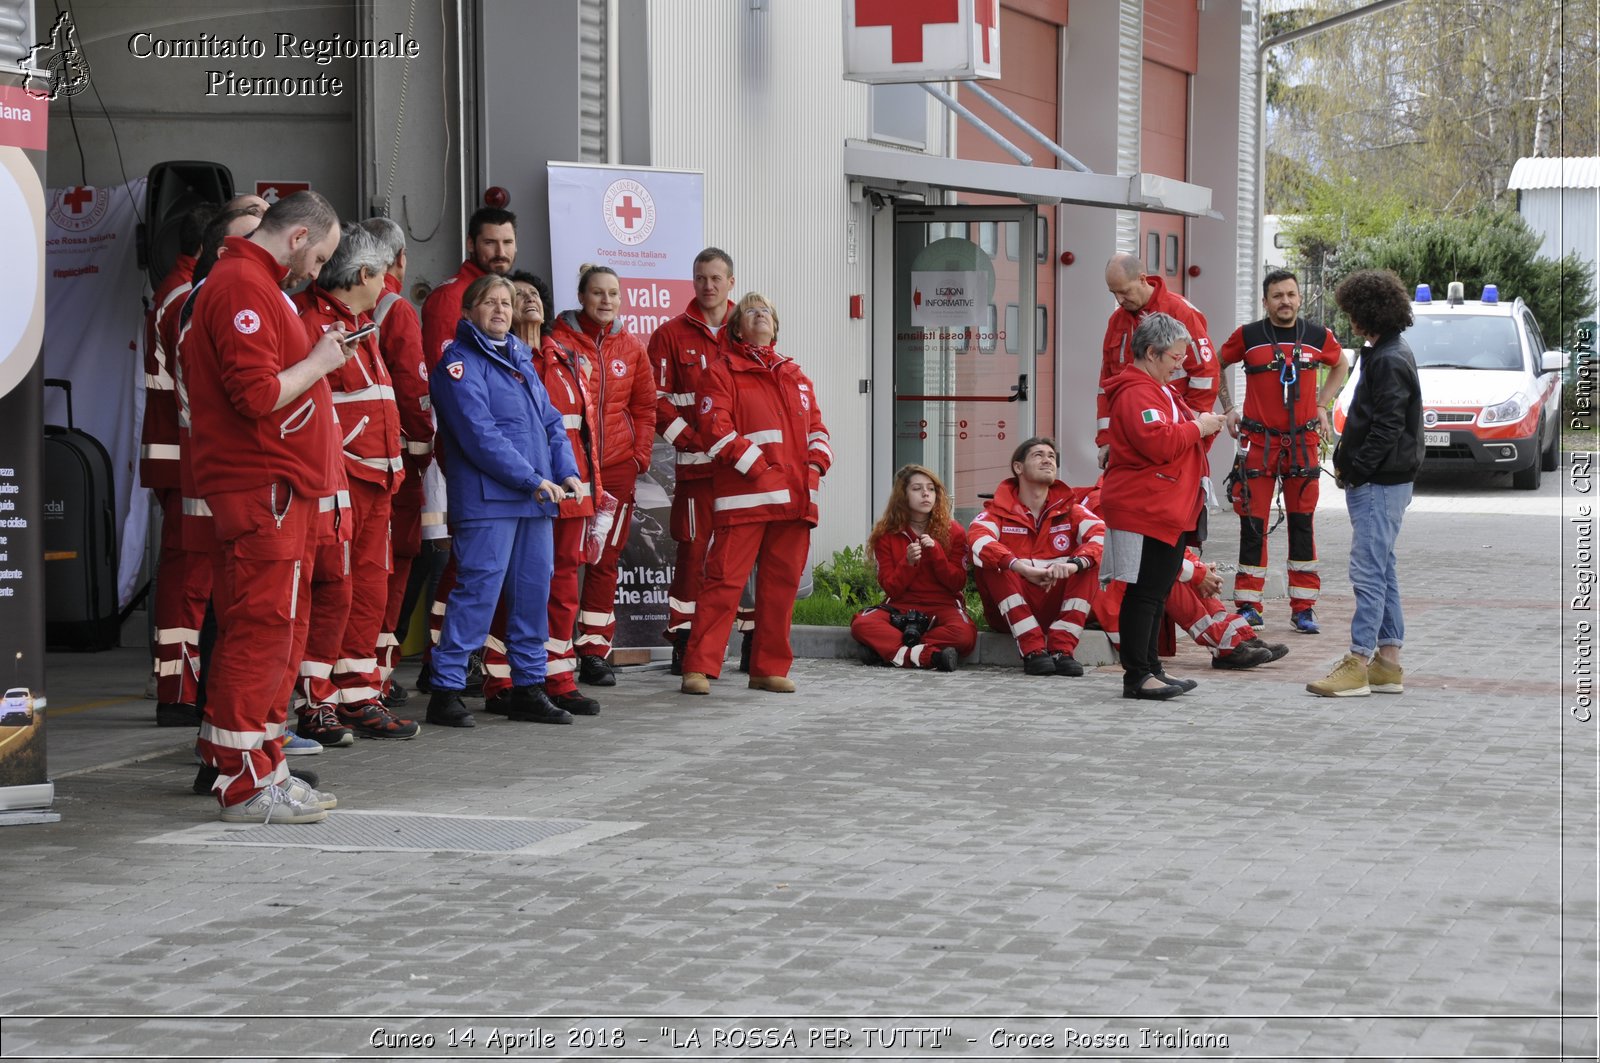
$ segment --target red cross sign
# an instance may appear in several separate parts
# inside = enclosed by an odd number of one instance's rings
[[[894,63],[919,63],[924,57],[923,28],[928,25],[957,23],[960,17],[958,0],[856,0],[856,25],[861,28],[884,26],[891,27],[891,58]]]
[[[1000,0],[844,0],[844,77],[871,84],[990,79],[1000,77]]]
[[[74,214],[81,214],[87,204],[93,200],[94,195],[89,187],[79,186],[74,188],[63,196],[63,204]]]
[[[644,212],[634,201],[631,195],[624,195],[614,209],[615,216],[620,220],[625,228],[631,230],[636,227]]]

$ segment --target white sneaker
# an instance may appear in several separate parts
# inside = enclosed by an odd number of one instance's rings
[[[338,804],[337,797],[329,792],[317,790],[311,786],[302,778],[291,775],[288,781],[282,785],[291,799],[305,805],[317,807],[326,811],[335,809]]]
[[[328,814],[326,810],[313,804],[307,804],[293,798],[284,787],[269,783],[246,801],[223,807],[219,818],[225,822],[248,823],[254,822],[288,824],[314,823],[325,819]]]

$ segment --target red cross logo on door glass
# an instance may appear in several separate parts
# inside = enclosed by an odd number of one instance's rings
[[[856,27],[863,28],[887,26],[891,28],[891,62],[896,63],[921,63],[924,57],[923,30],[927,25],[953,24],[960,21],[958,0],[857,0],[855,9]],[[990,0],[979,0],[980,7],[987,6]]]

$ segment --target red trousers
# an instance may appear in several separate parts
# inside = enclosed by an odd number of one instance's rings
[[[348,613],[337,649],[332,678],[341,704],[352,705],[380,698],[381,684],[376,648],[384,619],[391,573],[390,524],[392,494],[387,486],[352,479],[350,486],[353,525],[348,550]],[[320,622],[315,610],[311,618],[314,631]]]
[[[296,672],[306,640],[311,577],[315,559],[318,500],[294,497],[286,482],[280,481],[271,487],[213,494],[207,498],[222,549],[216,556],[212,601],[219,635],[209,665],[206,715],[196,748],[203,761],[219,770],[215,786],[221,805],[239,804],[265,785],[287,780],[280,743]]]
[[[789,639],[794,603],[809,550],[811,526],[803,520],[733,525],[717,529],[708,547],[705,574],[683,666],[684,673],[697,672],[714,678],[719,676],[741,593],[753,566],[757,566],[755,616],[749,673],[753,677],[786,676],[794,658]]]
[[[1255,630],[1236,613],[1229,611],[1221,600],[1215,597],[1202,597],[1189,582],[1175,582],[1165,604],[1166,619],[1184,628],[1197,643],[1210,649],[1214,657],[1228,655],[1241,643],[1257,637]],[[1113,647],[1120,652],[1120,610],[1127,584],[1113,580],[1095,601],[1094,611]]]
[[[210,555],[184,549],[184,519],[182,493],[178,488],[153,489],[163,515],[154,602],[155,639],[154,668],[157,678],[157,699],[159,703],[192,705],[196,704],[200,668],[199,635],[212,587],[212,565]]]
[[[619,501],[612,530],[599,560],[588,566],[584,577],[577,619],[576,652],[582,656],[609,656],[616,627],[615,603],[619,560],[630,534],[634,505],[637,470],[630,460],[627,464],[602,468],[600,478],[605,490]]]
[[[421,512],[424,502],[421,472],[415,473],[408,465],[406,477],[391,498],[390,525],[391,564],[380,633],[376,645],[381,685],[386,693],[393,671],[402,655],[396,634],[400,621],[400,613],[413,563],[421,550]]]
[[[1235,491],[1233,506],[1240,519],[1239,563],[1234,585],[1235,606],[1261,610],[1269,556],[1265,522],[1269,518],[1276,483],[1282,481],[1282,496],[1288,530],[1288,585],[1292,611],[1297,613],[1314,607],[1321,586],[1312,517],[1320,495],[1320,475],[1287,475],[1295,456],[1277,437],[1247,435],[1250,445],[1242,454],[1244,478]],[[1299,455],[1297,459],[1314,466],[1317,453],[1314,433],[1308,433],[1309,457]]]
[[[990,629],[1011,632],[1021,656],[1042,651],[1071,654],[1076,650],[1087,616],[1098,591],[1098,570],[1097,566],[1076,573],[1065,580],[1058,580],[1048,590],[1030,583],[1009,570],[984,567],[973,570]]]
[[[664,636],[670,641],[676,633],[690,630],[696,611],[698,598],[703,581],[706,550],[712,531],[712,480],[705,478],[678,482],[675,486],[669,524],[670,532],[677,545],[673,578],[669,590],[669,623]]]
[[[893,605],[903,611],[912,610],[927,613],[934,621],[916,646],[904,646],[902,631],[894,626],[889,611],[876,606],[855,615],[851,624],[851,634],[856,641],[872,649],[884,661],[897,667],[914,668],[933,667],[936,653],[947,647],[954,647],[962,657],[969,655],[976,646],[977,628],[961,606],[953,604],[936,605],[898,602]]]

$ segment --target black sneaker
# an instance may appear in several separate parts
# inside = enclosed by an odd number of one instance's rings
[[[557,695],[550,695],[547,690],[547,698],[555,706],[573,715],[595,716],[599,714],[601,707],[599,702],[576,691]]]
[[[406,740],[415,737],[420,729],[418,723],[398,718],[378,701],[364,701],[351,706],[339,706],[336,710],[339,722],[356,735],[364,738]]]
[[[613,666],[603,656],[579,656],[579,680],[590,685],[610,687],[616,684]]]
[[[516,721],[555,724],[569,724],[573,721],[571,713],[553,704],[547,695],[542,683],[528,686],[515,686],[510,690],[506,706],[506,714],[509,719]]]
[[[955,672],[960,666],[960,655],[955,647],[943,647],[935,656],[934,663],[937,670],[943,672]]]
[[[1211,663],[1214,669],[1225,670],[1244,670],[1253,668],[1273,660],[1271,653],[1265,646],[1253,646],[1248,642],[1238,644],[1229,654],[1214,656]]]
[[[1285,644],[1268,644],[1258,637],[1246,641],[1240,645],[1264,649],[1269,653],[1268,663],[1279,660],[1288,654],[1290,648]]]
[[[409,693],[397,680],[391,680],[388,691],[382,698],[385,707],[394,710],[404,706],[409,700]]]
[[[156,723],[158,727],[179,727],[198,728],[202,721],[202,712],[196,705],[177,703],[159,703],[156,707]]]
[[[1084,675],[1084,667],[1069,653],[1058,653],[1054,655],[1055,674],[1059,676],[1080,677]]]
[[[690,634],[689,629],[672,633],[672,652],[669,673],[674,676],[681,676],[683,672],[683,662],[686,652]]]
[[[346,747],[354,744],[354,733],[341,722],[333,705],[322,705],[300,712],[296,732],[303,738],[313,740],[325,747]]]
[[[752,641],[752,632],[747,631],[742,634],[739,664],[737,670],[742,673],[749,673]]]
[[[461,691],[437,689],[431,694],[424,721],[431,725],[458,728],[470,728],[475,726],[475,719],[462,702]]]
[[[1041,650],[1025,655],[1023,662],[1023,668],[1026,675],[1033,676],[1056,675],[1056,664],[1054,658],[1048,653]]]

